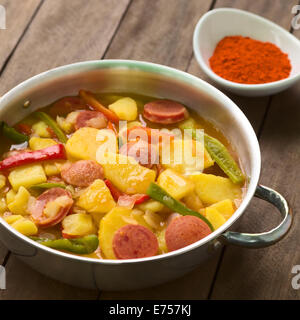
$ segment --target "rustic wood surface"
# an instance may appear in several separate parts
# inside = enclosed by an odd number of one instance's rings
[[[157,0],[153,1],[139,0],[23,0],[0,0],[0,4],[7,8],[7,30],[0,30],[0,95],[28,77],[57,66],[78,61],[106,58],[117,58],[143,60],[159,63],[184,70],[208,81],[197,65],[192,53],[192,38],[193,30],[199,18],[209,9],[221,7],[232,7],[247,10],[261,15],[275,22],[300,37],[300,31],[291,30],[291,8],[297,4],[298,0],[259,0],[255,1],[243,0]],[[103,292],[75,288],[50,279],[34,271],[15,258],[0,243],[0,264],[5,265],[7,272],[7,290],[0,291],[0,299],[262,299],[300,299],[300,291],[293,290],[291,284],[291,267],[300,263],[300,255],[297,245],[299,241],[300,226],[296,216],[293,228],[288,236],[279,243],[266,249],[250,250],[228,246],[204,265],[179,280],[149,289],[129,292]],[[270,97],[254,98],[239,97],[227,93],[245,113],[253,126],[259,139],[262,153],[262,166],[261,183],[272,187],[285,195],[296,213],[300,207],[300,201],[298,197],[300,176],[300,127],[299,94],[300,84],[284,92]],[[278,216],[270,205],[258,200],[254,199],[236,227],[240,231],[257,232],[270,229],[278,223]]]

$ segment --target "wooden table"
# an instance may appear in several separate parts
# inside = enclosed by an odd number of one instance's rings
[[[292,13],[291,9],[299,0],[152,0],[0,0],[0,4],[6,8],[7,20],[7,30],[0,30],[0,95],[27,78],[51,68],[70,63],[87,60],[117,58],[143,60],[159,63],[183,70],[207,80],[200,70],[193,55],[192,46],[193,30],[199,18],[210,9],[221,7],[233,7],[250,11],[272,20],[299,37],[300,32],[291,28]],[[287,197],[296,214],[293,228],[287,237],[279,243],[268,248],[257,250],[251,250],[229,246],[224,248],[221,253],[206,264],[179,280],[150,289],[124,293],[94,291],[75,288],[50,279],[34,271],[15,258],[0,243],[0,262],[6,267],[7,277],[7,290],[0,290],[0,299],[183,299],[300,299],[300,290],[294,290],[291,285],[292,274],[291,270],[294,265],[300,264],[300,224],[296,213],[300,208],[299,186],[300,178],[300,82],[292,88],[284,92],[273,96],[258,98],[243,98],[228,94],[244,112],[252,124],[258,136],[262,153],[262,172],[260,182],[277,190]],[[238,230],[248,232],[265,231],[275,226],[279,219],[273,207],[255,198],[239,222]]]

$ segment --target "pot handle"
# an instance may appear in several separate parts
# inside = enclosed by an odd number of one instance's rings
[[[279,225],[270,231],[262,233],[253,234],[247,233],[243,233],[228,231],[222,234],[219,239],[221,242],[225,242],[227,244],[231,244],[249,248],[261,248],[269,246],[277,242],[283,238],[288,232],[291,226],[292,222],[292,213],[286,200],[283,196],[276,191],[272,189],[262,185],[258,185],[255,194],[255,196],[268,202],[274,205],[280,212],[283,219]]]

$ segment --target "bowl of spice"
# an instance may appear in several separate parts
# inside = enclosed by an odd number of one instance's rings
[[[260,16],[242,10],[227,8],[221,8],[210,11],[201,17],[197,24],[194,33],[193,43],[194,53],[199,65],[203,71],[213,82],[227,90],[239,95],[248,96],[263,96],[277,93],[284,90],[300,80],[300,41],[290,33],[278,25]]]

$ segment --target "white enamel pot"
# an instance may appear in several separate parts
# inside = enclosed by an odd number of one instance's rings
[[[0,101],[0,119],[12,125],[19,121],[31,112],[64,96],[77,94],[79,89],[85,89],[96,92],[131,92],[151,96],[167,98],[182,102],[216,125],[227,137],[237,151],[244,169],[249,179],[248,189],[240,206],[229,220],[221,227],[207,237],[193,244],[174,252],[148,258],[127,260],[99,260],[72,255],[45,247],[20,234],[0,218],[0,240],[16,256],[36,270],[50,277],[75,286],[105,290],[129,290],[154,286],[178,278],[203,263],[224,243],[256,248],[271,245],[280,240],[288,231],[291,225],[292,217],[285,199],[275,191],[258,185],[261,162],[259,145],[255,134],[249,122],[240,109],[225,95],[209,84],[187,73],[165,66],[144,62],[120,60],[103,60],[82,62],[57,68],[38,75],[18,85],[3,96]],[[254,195],[271,202],[281,213],[282,221],[277,227],[268,232],[260,234],[246,234],[229,231],[230,227],[241,217]],[[26,100],[32,101],[30,107],[25,109],[23,105]]]

